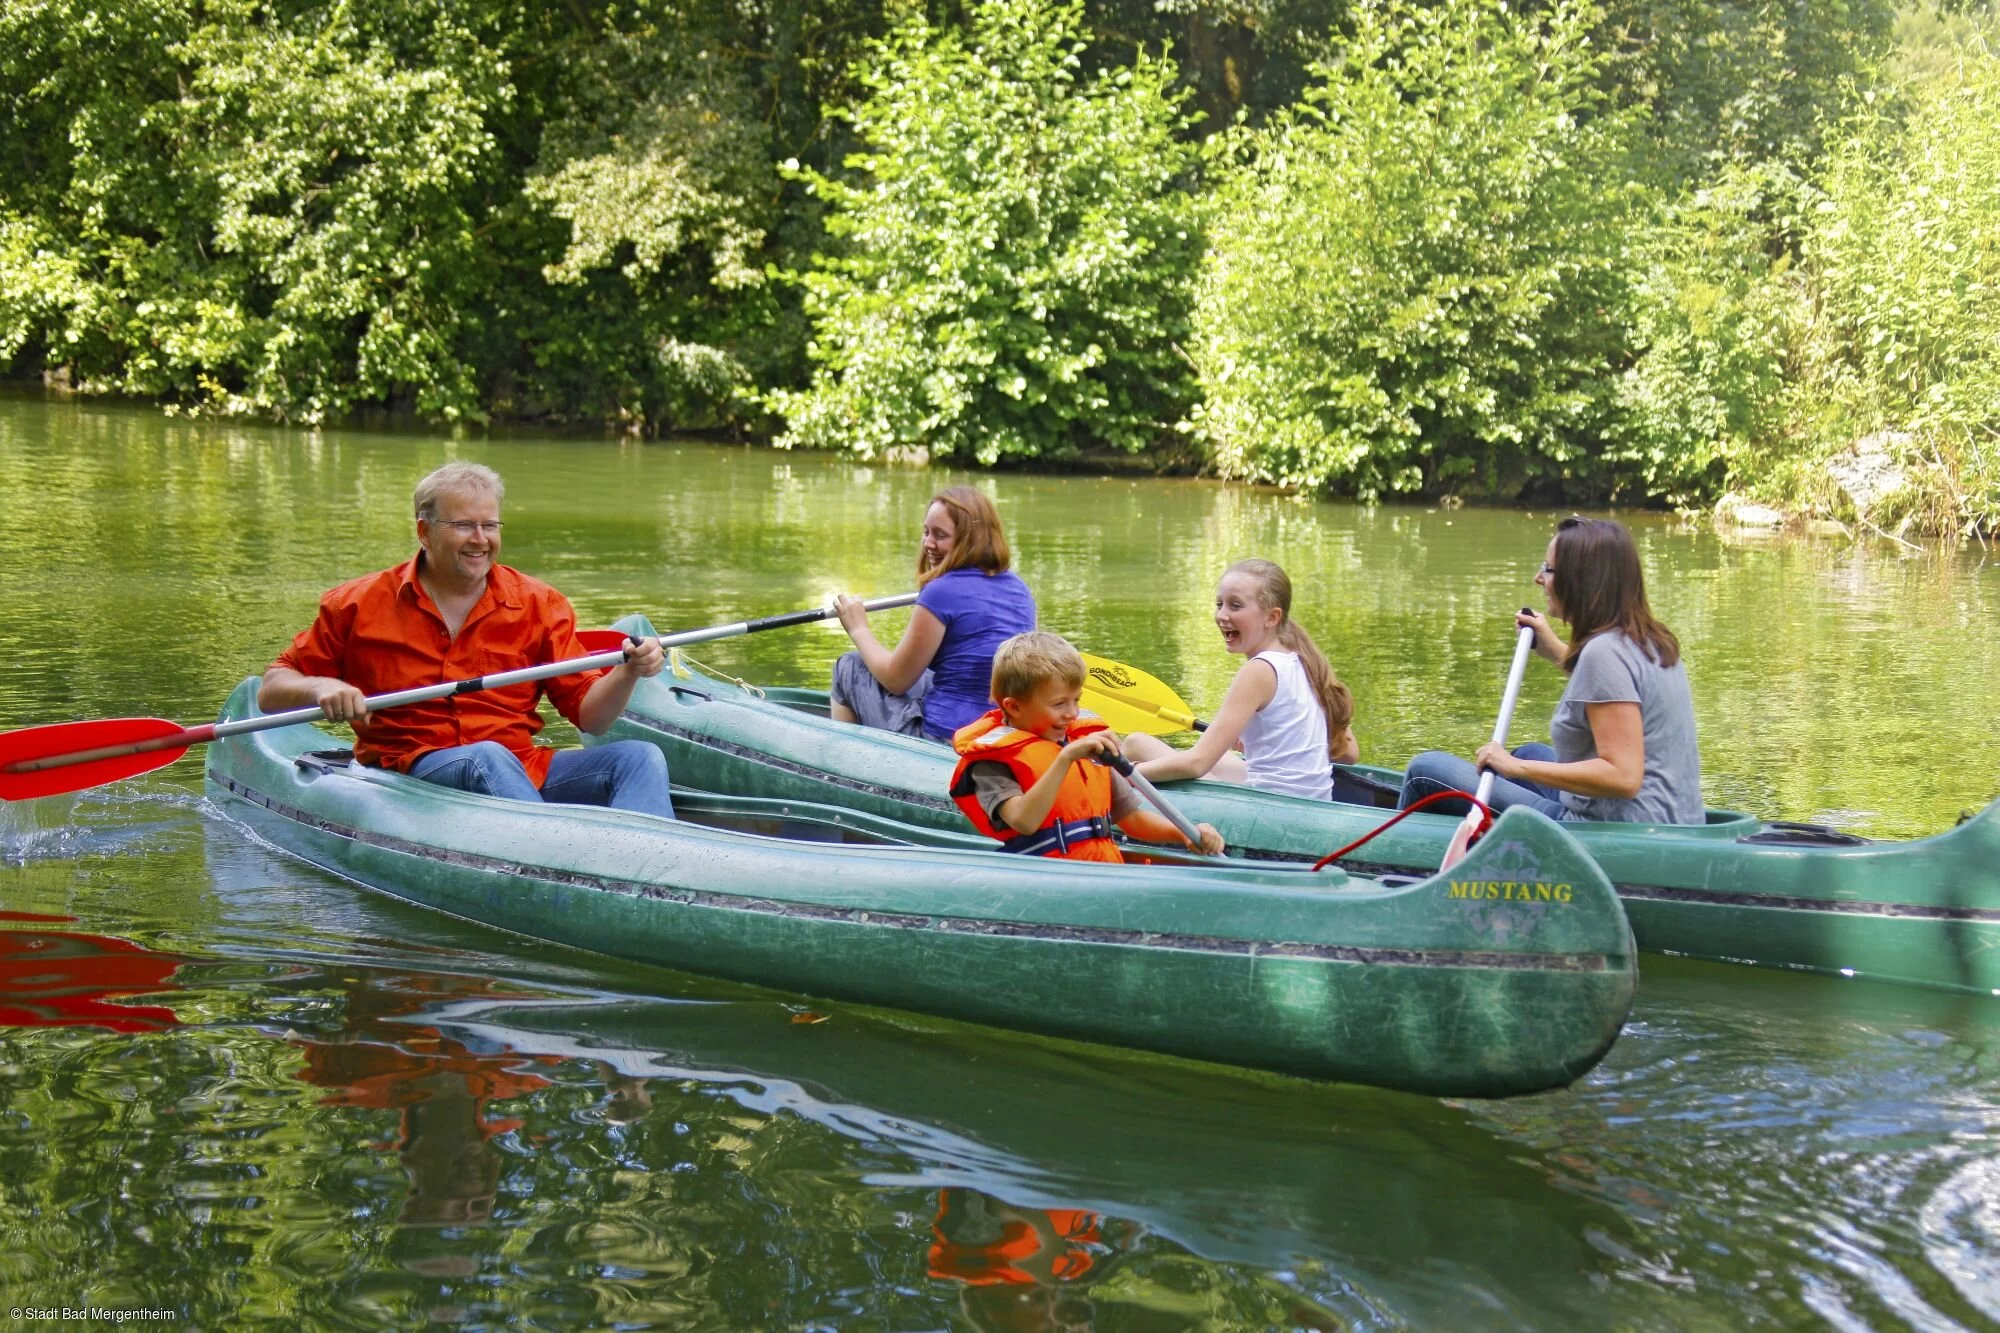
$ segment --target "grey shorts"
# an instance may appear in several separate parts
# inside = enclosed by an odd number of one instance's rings
[[[909,691],[900,695],[890,693],[871,674],[857,652],[849,651],[836,660],[832,675],[830,695],[833,702],[845,706],[866,726],[918,737],[923,735],[922,701],[932,685],[932,673],[927,668]]]

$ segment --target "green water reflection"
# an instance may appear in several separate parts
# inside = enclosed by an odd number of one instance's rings
[[[1511,1103],[1465,1105],[1235,1074],[754,991],[543,946],[386,901],[274,854],[204,803],[193,761],[105,791],[0,810],[0,1292],[19,1305],[170,1306],[201,1326],[1135,1329],[1985,1324],[2000,1320],[2000,1016],[1973,1000],[1648,958],[1634,1020],[1606,1063],[1573,1090]],[[907,587],[919,508],[940,475],[742,449],[533,440],[480,442],[170,421],[140,409],[0,399],[0,726],[125,712],[199,719],[303,623],[326,585],[407,556],[411,480],[448,455],[490,461],[509,478],[507,560],[565,587],[589,622],[639,609],[685,627]],[[1689,648],[1711,801],[1898,836],[1931,830],[1992,795],[2000,769],[2000,567],[1965,554],[1789,543],[1733,545],[1653,516],[1636,518],[1658,607]],[[1550,516],[1315,506],[1203,483],[998,477],[992,487],[1051,626],[1173,681],[1199,707],[1219,699],[1232,666],[1206,618],[1209,583],[1231,558],[1265,553],[1293,570],[1301,614],[1355,689],[1370,758],[1480,740]],[[846,640],[810,628],[712,646],[703,660],[763,680],[818,680]],[[1541,723],[1560,682],[1539,672],[1521,716]]]

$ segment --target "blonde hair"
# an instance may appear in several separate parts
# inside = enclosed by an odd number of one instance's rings
[[[944,574],[960,568],[977,568],[990,574],[1005,571],[1010,566],[1011,554],[1000,518],[992,502],[981,490],[968,486],[953,486],[936,493],[930,503],[944,506],[953,523],[954,537],[950,549],[934,564],[926,564],[923,549],[919,551],[915,580],[919,587]]]
[[[1074,688],[1081,688],[1085,678],[1085,664],[1079,652],[1065,638],[1050,632],[1037,630],[1015,635],[1004,641],[995,652],[990,686],[991,696],[996,702],[1008,698],[1024,700],[1047,681],[1055,680]]]
[[[1265,611],[1277,609],[1281,617],[1274,636],[1283,649],[1297,654],[1325,717],[1329,757],[1340,751],[1340,741],[1349,730],[1355,713],[1352,692],[1338,679],[1329,662],[1307,632],[1289,617],[1292,594],[1290,579],[1282,568],[1269,560],[1253,558],[1234,563],[1223,575],[1243,574],[1254,582],[1258,606]]]
[[[504,500],[504,486],[499,475],[487,466],[455,460],[438,467],[418,482],[413,495],[414,514],[417,519],[429,520],[435,517],[438,500],[444,493],[470,490],[482,490],[491,494],[495,500]]]

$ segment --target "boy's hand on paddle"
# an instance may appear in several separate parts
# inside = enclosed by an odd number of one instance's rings
[[[1225,849],[1225,841],[1216,829],[1208,823],[1198,823],[1195,829],[1200,836],[1199,850],[1208,855],[1221,855]]]
[[[365,720],[369,712],[366,695],[358,688],[334,678],[320,677],[314,679],[314,702],[329,721],[350,722]]]
[[[1095,732],[1067,743],[1062,749],[1060,757],[1072,763],[1081,762],[1099,755],[1117,755],[1122,753],[1122,747],[1116,734],[1108,730]]]

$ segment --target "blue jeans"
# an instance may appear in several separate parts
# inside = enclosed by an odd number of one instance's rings
[[[1475,792],[1480,773],[1472,762],[1449,752],[1430,751],[1417,754],[1407,766],[1398,808],[1407,808],[1425,796],[1448,790]],[[1525,806],[1558,821],[1566,817],[1558,790],[1544,784],[1496,777],[1489,804],[1496,812],[1515,806]],[[1510,751],[1523,760],[1554,761],[1557,755],[1550,745],[1530,742]],[[1426,807],[1426,811],[1461,815],[1471,808],[1464,800],[1447,800]]]
[[[409,771],[412,777],[447,787],[521,801],[599,805],[674,818],[665,758],[657,748],[643,741],[623,740],[588,749],[559,750],[553,755],[547,779],[538,791],[514,753],[494,740],[433,751],[421,756]]]

